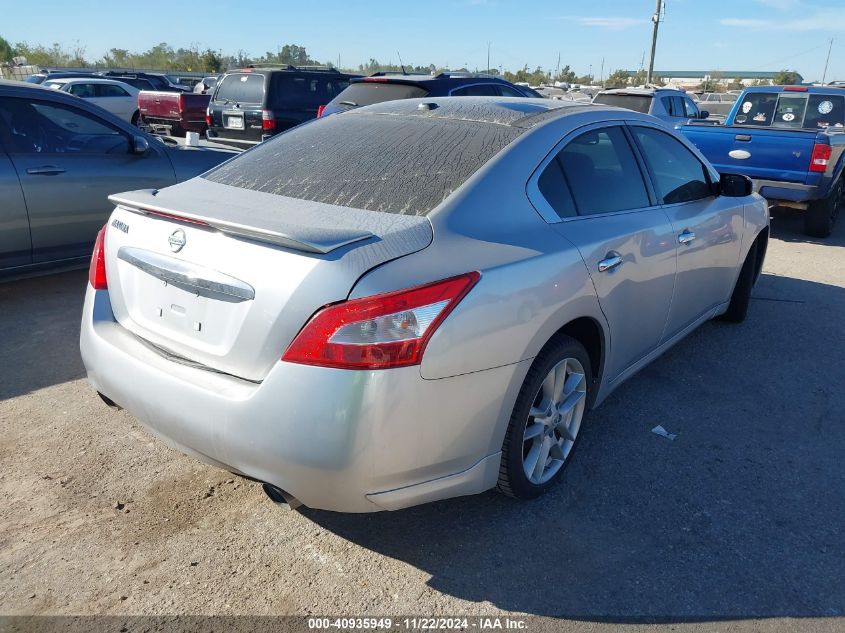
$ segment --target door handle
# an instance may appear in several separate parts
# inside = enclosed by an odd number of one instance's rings
[[[688,230],[684,230],[678,237],[678,243],[687,245],[696,239],[695,233]]]
[[[608,252],[604,259],[598,262],[598,272],[607,272],[619,266],[623,261],[621,256],[618,253]]]
[[[55,175],[60,174],[65,172],[65,169],[60,167],[49,165],[44,166],[29,168],[26,170],[28,174],[33,175]]]

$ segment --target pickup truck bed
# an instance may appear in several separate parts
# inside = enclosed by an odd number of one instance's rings
[[[188,131],[194,131],[203,134],[207,128],[206,119],[206,111],[210,98],[207,94],[154,91],[140,91],[138,101],[141,123],[150,128],[153,132],[175,136],[183,136]]]
[[[720,172],[746,175],[754,181],[755,189],[773,205],[785,206],[805,211],[805,229],[808,234],[824,238],[830,233],[843,201],[843,166],[845,162],[845,121],[839,121],[845,114],[845,90],[772,86],[746,89],[739,98],[722,126],[706,126],[693,123],[678,128]]]

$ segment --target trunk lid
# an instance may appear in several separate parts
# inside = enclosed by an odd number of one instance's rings
[[[106,238],[106,260],[110,298],[115,317],[121,325],[172,359],[255,381],[263,379],[310,316],[324,305],[346,299],[358,278],[373,267],[427,247],[433,234],[427,218],[347,208],[237,188],[197,178],[163,190],[143,190],[110,197],[117,206],[110,220]]]

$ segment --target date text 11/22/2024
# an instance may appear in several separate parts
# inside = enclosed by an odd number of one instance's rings
[[[394,629],[417,630],[495,630],[499,629],[518,630],[527,630],[527,623],[525,619],[505,617],[416,617],[396,618],[338,617],[334,618],[324,617],[312,617],[307,619],[307,626],[309,630],[384,630]]]

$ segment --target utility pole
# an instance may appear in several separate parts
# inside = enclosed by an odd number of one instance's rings
[[[602,88],[604,88],[604,82],[603,71],[604,67],[605,59],[606,58],[602,57],[601,67],[601,71],[600,75]]]
[[[555,74],[555,79],[559,79],[560,63],[561,55],[559,51],[557,62]]]
[[[592,65],[591,63],[589,66],[589,72],[588,74],[590,82],[590,84],[591,86],[593,82]]]
[[[826,77],[832,46],[834,39],[835,38],[831,38],[830,41],[829,48],[826,61],[822,78],[821,83],[824,84]]]
[[[658,30],[661,17],[661,12],[663,4],[663,0],[656,0],[656,6],[654,15],[652,16],[653,28],[653,34],[649,65],[646,82],[647,84],[651,84],[653,76]]]
[[[487,45],[487,64],[485,69],[485,73],[489,73],[490,65],[490,46],[491,44],[488,40]]]

